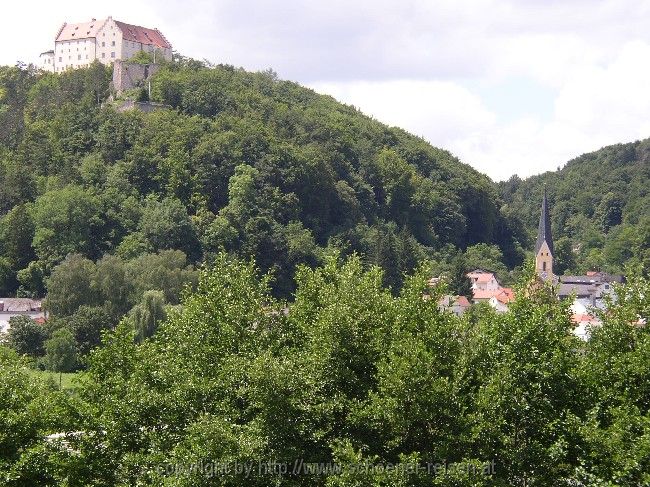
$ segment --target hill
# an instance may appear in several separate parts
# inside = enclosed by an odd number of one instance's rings
[[[152,100],[172,107],[149,114],[138,111],[118,112],[108,103],[110,70],[99,64],[57,75],[16,67],[0,67],[0,227],[0,293],[44,294],[49,273],[69,254],[79,254],[95,262],[110,254],[126,260],[171,249],[182,250],[194,266],[210,259],[221,249],[244,258],[254,257],[261,269],[275,271],[274,293],[288,297],[294,289],[293,275],[296,264],[318,265],[328,248],[364,254],[366,261],[384,267],[386,283],[398,289],[404,274],[424,259],[441,259],[476,243],[492,244],[509,267],[521,262],[524,234],[513,216],[503,212],[498,188],[486,177],[445,152],[397,128],[388,127],[350,107],[291,82],[279,80],[273,72],[252,73],[229,66],[210,66],[183,58],[159,71],[152,82]]]
[[[500,185],[502,197],[506,204],[503,210],[511,213],[526,225],[530,237],[536,233],[539,202],[546,186],[551,208],[552,226],[558,262],[557,272],[581,272],[596,269],[620,273],[628,263],[642,265],[647,273],[650,267],[650,139],[631,143],[612,145],[573,159],[560,169],[522,180],[515,176]]]

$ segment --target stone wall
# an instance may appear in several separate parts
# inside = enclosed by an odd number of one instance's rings
[[[124,91],[145,85],[147,80],[157,72],[161,66],[160,64],[146,64],[132,63],[119,60],[115,60],[113,67],[113,87],[118,95]]]

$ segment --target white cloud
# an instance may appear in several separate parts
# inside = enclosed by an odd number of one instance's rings
[[[283,77],[313,86],[359,108],[392,125],[399,125],[458,155],[463,161],[499,180],[516,173],[524,176],[555,168],[578,154],[612,143],[650,136],[649,108],[650,59],[650,3],[646,0],[440,0],[330,0],[270,2],[266,0],[167,0],[115,0],[107,5],[77,0],[42,2],[30,0],[5,4],[0,22],[0,64],[13,64],[17,59],[32,60],[51,45],[54,34],[62,22],[110,15],[128,22],[159,27],[182,54],[257,70],[272,67]]]
[[[650,120],[647,115],[650,111],[650,66],[644,61],[650,58],[650,44],[637,41],[625,45],[611,63],[603,67],[587,63],[572,70],[559,85],[552,115],[548,121],[536,115],[527,115],[505,122],[487,108],[479,97],[458,83],[435,81],[408,81],[329,83],[311,84],[318,91],[330,94],[343,101],[356,106],[386,123],[403,127],[416,135],[422,136],[435,145],[449,149],[463,160],[495,179],[502,180],[516,173],[523,177],[556,168],[575,156],[610,144],[650,137]]]

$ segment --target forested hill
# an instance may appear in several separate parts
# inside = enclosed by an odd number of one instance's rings
[[[117,112],[109,99],[111,72],[99,64],[55,76],[17,67],[0,67],[0,225],[0,294],[43,295],[50,272],[70,254],[79,254],[95,262],[110,253],[125,261],[167,249],[181,249],[195,266],[221,249],[246,258],[253,256],[262,270],[274,269],[276,295],[289,296],[293,288],[293,272],[297,263],[318,264],[328,247],[361,252],[367,261],[385,267],[387,283],[399,287],[403,273],[421,261],[478,243],[498,244],[509,267],[520,262],[525,237],[515,218],[502,213],[498,188],[487,178],[444,151],[398,129],[385,126],[354,109],[291,82],[281,81],[271,72],[252,73],[226,66],[209,66],[185,58],[163,68],[152,81],[152,100],[172,107],[148,114],[139,111]],[[134,95],[146,98],[144,91]]]
[[[650,271],[650,139],[631,143],[609,146],[573,159],[557,172],[549,172],[523,180],[516,177],[499,184],[508,210],[525,223],[530,235],[536,231],[539,202],[545,186],[551,207],[552,227],[559,266],[559,273],[600,269],[612,272],[622,271],[628,262],[642,264],[646,272]]]

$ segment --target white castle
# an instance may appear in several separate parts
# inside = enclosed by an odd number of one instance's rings
[[[144,51],[168,60],[172,60],[172,46],[158,29],[151,29],[118,21],[110,17],[102,20],[93,19],[88,22],[70,24],[65,22],[56,35],[54,49],[41,53],[39,57],[40,67],[45,70],[59,73],[69,69],[73,69],[87,66],[96,60],[108,65],[117,60],[127,60],[140,51]]]

